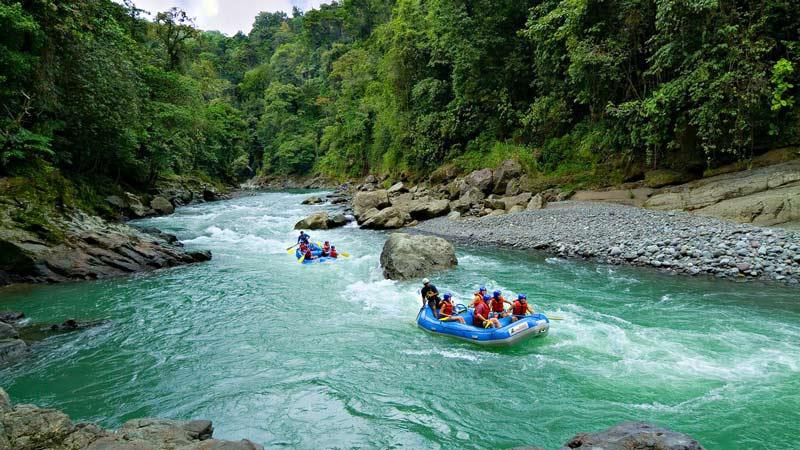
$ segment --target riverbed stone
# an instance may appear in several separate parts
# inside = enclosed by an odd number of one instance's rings
[[[560,450],[572,450],[576,449],[587,450],[623,450],[642,449],[665,450],[705,450],[703,446],[690,436],[651,424],[643,422],[625,422],[602,432],[592,433],[580,433],[567,442]]]
[[[390,196],[392,195],[399,194],[407,192],[409,192],[409,190],[403,182],[398,182],[394,184],[387,190],[387,191]]]
[[[412,219],[408,211],[398,207],[389,207],[379,211],[375,214],[371,216],[361,224],[361,227],[365,229],[393,229],[400,228],[411,221]]]
[[[418,277],[427,276],[435,271],[450,268],[458,264],[453,245],[444,239],[433,236],[413,235],[402,233],[393,233],[385,243],[380,256],[380,261],[384,276],[389,279],[402,280]]]
[[[19,333],[16,328],[11,325],[4,322],[0,322],[0,339],[15,339],[19,337]]]
[[[157,196],[152,199],[150,203],[150,207],[155,211],[160,214],[166,215],[174,213],[174,207],[170,201],[164,197],[160,196]]]
[[[317,196],[310,196],[303,200],[301,204],[306,205],[316,205],[321,204],[325,202],[321,197]]]
[[[391,204],[387,190],[376,190],[369,192],[358,192],[353,199],[353,209],[356,219],[361,223],[364,219],[364,214],[372,208],[380,210],[390,206]]]
[[[462,195],[469,190],[473,188],[484,194],[488,194],[492,191],[493,173],[492,169],[480,169],[472,172],[464,178],[461,190]]]
[[[543,209],[546,205],[546,201],[543,195],[540,193],[533,196],[528,203],[526,207],[527,211],[531,211]]]
[[[510,181],[519,177],[522,172],[522,167],[517,161],[509,159],[502,162],[499,167],[493,171],[492,183],[493,185],[492,192],[496,194],[504,194]]]
[[[435,200],[419,201],[412,204],[408,211],[413,220],[426,220],[445,215],[450,211],[450,201],[443,199]]]
[[[295,230],[311,230],[328,229],[328,224],[329,220],[328,213],[323,211],[314,213],[303,219],[297,222],[294,227]]]

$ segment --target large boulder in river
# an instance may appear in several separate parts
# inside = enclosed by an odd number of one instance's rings
[[[321,204],[325,202],[321,197],[317,196],[312,196],[303,200],[302,203],[304,205],[314,205]]]
[[[376,191],[362,192],[357,192],[353,200],[353,211],[356,218],[360,223],[362,220],[362,216],[368,211],[373,208],[380,210],[391,205],[388,193],[386,190],[374,190]]]
[[[156,196],[151,200],[150,205],[153,210],[160,214],[166,215],[174,213],[174,207],[170,201],[165,198],[161,196]]]
[[[24,355],[28,351],[28,347],[26,343],[20,339],[9,338],[7,339],[0,339],[0,364],[14,360]]]
[[[410,214],[404,209],[396,207],[390,207],[383,209],[374,214],[370,214],[368,219],[361,224],[361,227],[367,229],[393,229],[400,228],[412,221]]]
[[[703,446],[689,436],[684,434],[675,432],[668,429],[642,422],[626,422],[613,427],[605,431],[594,433],[580,433],[567,442],[560,450],[571,450],[575,449],[588,450],[598,449],[607,450],[622,450],[641,449],[664,450],[705,450]]]
[[[433,271],[447,269],[458,264],[453,245],[442,238],[433,236],[413,235],[401,233],[393,233],[385,243],[380,256],[380,261],[384,276],[389,279],[402,280],[429,275]]]
[[[323,211],[315,213],[296,223],[293,229],[302,230],[306,229],[310,230],[329,229],[343,226],[348,223],[347,217],[342,214],[337,214],[332,216]]]

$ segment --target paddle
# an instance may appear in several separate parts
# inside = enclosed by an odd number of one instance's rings
[[[346,258],[349,258],[351,256],[348,252],[344,252],[340,254],[342,256]]]
[[[305,261],[306,255],[304,254],[299,258],[298,259],[298,263],[303,263],[304,259]]]
[[[288,248],[287,249],[287,253],[291,253],[291,250],[298,245],[299,245],[299,241],[298,243]]]
[[[555,317],[547,316],[549,320],[564,320],[564,318],[562,317]]]

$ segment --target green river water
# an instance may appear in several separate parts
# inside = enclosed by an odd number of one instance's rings
[[[459,268],[432,277],[434,284],[465,302],[479,283],[512,294],[525,292],[538,310],[565,318],[553,323],[549,336],[504,349],[489,349],[423,332],[415,326],[419,283],[383,281],[378,259],[386,234],[349,227],[311,235],[330,240],[353,257],[329,264],[299,265],[284,250],[296,237],[291,225],[302,216],[324,207],[299,205],[307,193],[266,193],[240,199],[181,208],[174,215],[142,221],[178,235],[189,248],[212,250],[212,262],[107,281],[0,289],[0,309],[24,310],[32,322],[59,322],[66,318],[109,319],[111,323],[82,332],[51,337],[35,345],[29,358],[0,369],[0,383],[16,402],[63,409],[77,421],[94,421],[111,428],[141,416],[213,419],[217,438],[248,438],[271,448],[494,448],[528,444],[556,448],[579,431],[596,431],[626,420],[646,420],[692,435],[709,449],[784,449],[797,443],[800,425],[800,297],[796,288],[689,278],[505,250],[458,247]]]

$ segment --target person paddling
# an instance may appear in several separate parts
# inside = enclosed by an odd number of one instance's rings
[[[487,328],[492,325],[496,328],[500,328],[500,322],[495,318],[489,318],[490,310],[488,305],[486,302],[492,298],[488,294],[479,299],[476,298],[473,314],[473,325],[482,328]]]
[[[313,253],[311,251],[309,247],[306,243],[300,243],[300,254],[303,255],[304,260],[309,260],[309,261],[314,259]]]
[[[479,291],[474,293],[473,296],[473,301],[467,306],[470,308],[474,307],[474,306],[478,301],[482,301],[487,292],[487,290],[485,286],[479,286]]]
[[[298,244],[303,244],[307,245],[309,244],[310,236],[303,231],[301,230],[297,240]]]
[[[502,296],[501,291],[495,290],[491,299],[489,302],[492,317],[503,318],[509,315],[505,310],[505,303],[513,307],[513,305]]]
[[[525,294],[519,294],[517,300],[515,300],[512,306],[512,312],[513,314],[511,320],[515,322],[525,317],[525,315],[534,313],[533,309],[527,303]]]
[[[338,253],[335,246],[331,246],[331,249],[329,255],[332,258],[338,258]]]
[[[439,312],[439,316],[440,320],[445,321],[455,321],[460,323],[465,324],[464,318],[457,315],[453,315],[453,311],[454,307],[452,299],[452,294],[448,292],[444,294]]]
[[[330,256],[331,248],[329,241],[324,241],[322,249],[322,256]]]
[[[431,284],[429,278],[425,278],[421,281],[423,282],[423,287],[421,291],[423,306],[426,304],[430,307],[435,316],[437,314],[438,308],[439,297],[438,296],[439,292],[435,285]]]

